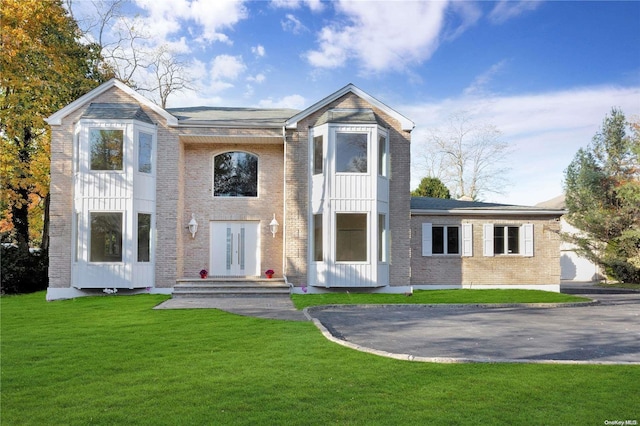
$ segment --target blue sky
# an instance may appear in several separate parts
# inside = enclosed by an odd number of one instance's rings
[[[197,90],[169,97],[169,107],[196,105],[305,108],[351,82],[417,123],[412,136],[412,189],[426,173],[421,161],[427,131],[442,126],[450,114],[465,111],[475,120],[497,125],[511,147],[509,185],[504,195],[487,195],[484,200],[530,205],[555,197],[562,192],[562,174],[578,149],[587,145],[612,107],[620,107],[629,118],[640,117],[640,1],[497,1],[287,1],[135,0],[124,9],[133,22],[147,33],[146,49],[166,45],[182,57]],[[76,1],[73,7],[76,18],[83,19],[94,14],[89,1]]]

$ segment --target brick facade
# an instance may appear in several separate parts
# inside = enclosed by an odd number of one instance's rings
[[[411,220],[412,244],[411,253],[412,259],[411,268],[412,274],[411,281],[412,285],[436,285],[472,287],[476,285],[484,286],[503,285],[558,285],[560,281],[560,222],[555,218],[526,215],[510,216],[478,216],[468,217],[452,214],[444,216],[413,215]],[[422,223],[431,223],[435,225],[458,225],[469,222],[473,227],[473,255],[469,257],[457,255],[442,255],[422,256]],[[534,227],[534,254],[531,258],[520,255],[497,255],[489,257],[483,255],[483,227],[484,223],[518,226],[530,222]]]
[[[348,86],[322,101],[279,125],[257,125],[255,121],[246,126],[201,122],[189,124],[154,106],[117,81],[95,95],[89,94],[55,117],[52,127],[51,172],[50,290],[71,288],[74,246],[74,169],[74,149],[78,142],[77,124],[90,103],[137,103],[156,126],[156,189],[155,289],[171,290],[180,278],[196,278],[200,269],[210,269],[211,247],[210,224],[214,221],[258,221],[260,270],[274,269],[277,277],[285,276],[294,287],[305,285],[309,272],[310,244],[310,131],[325,112],[331,109],[373,110],[379,128],[387,129],[390,160],[388,212],[390,237],[389,270],[389,287],[406,287],[410,285],[481,285],[558,284],[560,276],[559,251],[559,222],[552,218],[518,214],[512,217],[442,215],[432,216],[411,213],[410,180],[410,134],[413,123],[352,86]],[[215,155],[232,151],[248,152],[258,157],[258,197],[213,197],[213,163]],[[421,222],[440,224],[473,223],[473,257],[441,256],[422,257],[421,252]],[[535,256],[529,257],[511,255],[488,257],[482,255],[482,225],[489,222],[504,224],[534,223]],[[197,235],[193,239],[186,228],[193,213],[199,225]],[[268,226],[274,215],[281,225],[274,238]],[[209,270],[211,276],[219,275],[215,271]]]

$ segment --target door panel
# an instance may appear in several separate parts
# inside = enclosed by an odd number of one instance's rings
[[[215,276],[254,276],[259,275],[259,241],[258,234],[259,222],[211,222],[211,257],[210,261],[211,269],[210,275]]]

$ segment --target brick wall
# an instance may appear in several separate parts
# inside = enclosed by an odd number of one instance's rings
[[[73,211],[73,156],[76,124],[89,106],[89,102],[64,118],[60,126],[51,126],[52,133],[51,146],[51,180],[49,278],[49,288],[67,288],[71,286],[71,269],[74,244],[72,225]],[[174,287],[176,274],[176,209],[179,193],[179,179],[176,179],[176,157],[180,157],[175,130],[166,127],[163,119],[151,110],[144,108],[148,116],[158,125],[157,180],[157,199],[163,198],[166,202],[158,205],[156,215],[158,234],[156,257],[156,287]],[[135,99],[116,88],[113,88],[90,101],[94,103],[136,103]]]
[[[189,143],[184,146],[184,162],[183,166],[184,183],[184,202],[180,212],[180,219],[183,247],[179,254],[183,259],[183,269],[179,271],[179,276],[190,278],[198,276],[198,271],[205,267],[214,276],[216,271],[211,271],[209,263],[210,241],[210,221],[233,221],[246,220],[259,221],[259,236],[261,243],[261,259],[260,272],[270,268],[276,272],[276,276],[282,276],[282,251],[283,235],[280,229],[274,238],[268,228],[274,213],[279,223],[283,223],[283,145],[261,144],[227,144]],[[237,151],[247,152],[258,156],[258,196],[254,198],[228,197],[213,198],[213,157],[219,153]],[[193,212],[199,225],[196,237],[192,240],[186,228]],[[252,130],[255,135],[264,135],[266,131]]]
[[[508,285],[529,284],[533,285],[552,284],[560,284],[560,222],[554,219],[531,216],[509,217],[472,217],[450,216],[433,216],[413,215],[411,221],[412,242],[411,253],[411,283],[415,285],[425,284],[442,285]],[[430,257],[422,256],[422,226],[425,222],[441,225],[459,225],[464,222],[473,224],[473,257],[468,257],[435,255]],[[486,258],[483,254],[483,227],[485,223],[520,226],[525,223],[532,223],[534,227],[534,257],[526,257],[519,255],[498,255]]]
[[[309,128],[314,126],[319,117],[328,109],[337,108],[372,108],[383,124],[389,131],[391,175],[390,186],[390,209],[389,216],[391,240],[390,249],[390,285],[408,285],[410,275],[410,132],[403,131],[399,122],[350,92],[300,121],[295,132],[288,132],[286,153],[287,211],[286,231],[287,239],[286,251],[287,267],[286,273],[293,283],[298,284],[306,282],[307,272],[306,260],[308,251],[309,173],[308,166],[309,150]]]

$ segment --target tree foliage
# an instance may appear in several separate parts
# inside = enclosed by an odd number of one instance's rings
[[[79,32],[76,23],[66,12],[59,0],[3,0],[0,15],[2,26],[0,46],[0,148],[2,227],[5,232],[4,239],[16,243],[22,254],[27,255],[29,242],[47,244],[47,236],[40,233],[48,226],[46,217],[49,183],[49,152],[50,134],[43,119],[88,91],[104,80],[100,67],[100,54],[95,45],[78,43]]]
[[[428,197],[450,199],[451,197],[449,189],[446,187],[440,179],[433,177],[424,177],[418,186],[415,190],[411,192],[411,195],[417,197]]]
[[[567,221],[580,230],[580,235],[566,235],[565,238],[576,245],[580,254],[602,266],[609,277],[624,282],[640,282],[640,126],[638,122],[628,123],[623,112],[614,108],[604,120],[602,127],[595,135],[587,148],[581,148],[565,171],[565,193],[568,212]],[[631,135],[627,134],[627,129],[631,129]]]

